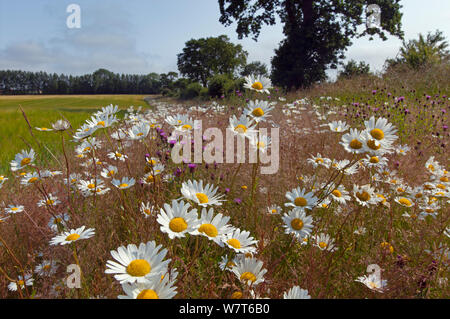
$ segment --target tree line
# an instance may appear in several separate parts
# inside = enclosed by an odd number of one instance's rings
[[[76,76],[61,74],[41,72],[32,72],[16,70],[8,70],[0,71],[0,94],[14,95],[17,94],[159,94],[165,88],[170,87],[178,76],[177,72],[170,72],[161,74],[151,73],[146,75],[126,74],[120,74],[111,72],[105,69],[100,69],[90,74]]]

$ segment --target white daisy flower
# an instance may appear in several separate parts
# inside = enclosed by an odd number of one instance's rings
[[[7,205],[9,206],[5,208],[5,213],[14,214],[19,213],[24,211],[24,206],[20,205]]]
[[[100,173],[102,177],[107,178],[111,178],[115,176],[118,172],[118,171],[117,167],[109,164],[107,168],[103,168],[102,172]]]
[[[247,105],[243,112],[243,114],[249,117],[254,121],[257,123],[264,121],[270,116],[272,116],[268,113],[272,110],[273,110],[274,106],[275,103],[270,103],[266,101],[252,100],[250,100]]]
[[[230,219],[228,216],[224,216],[220,213],[213,217],[214,213],[213,208],[207,209],[203,207],[201,214],[199,222],[199,227],[190,234],[195,235],[203,235],[217,244],[221,247],[223,247],[223,242],[221,238],[232,230],[232,226],[227,224]]]
[[[262,93],[270,94],[269,88],[270,90],[272,86],[270,79],[267,78],[262,76],[256,77],[258,76],[249,75],[244,78],[245,82],[244,84],[244,88],[245,88],[256,91]]]
[[[214,188],[214,185],[207,184],[203,188],[203,181],[190,180],[182,183],[181,192],[185,198],[194,202],[200,206],[206,207],[209,205],[222,205],[223,200],[219,199],[225,195],[216,195],[218,187]]]
[[[410,151],[410,147],[406,145],[397,145],[395,149],[395,152],[400,155],[406,155],[406,153]]]
[[[170,125],[175,128],[179,126],[183,126],[188,120],[190,118],[186,115],[182,114],[177,114],[174,116],[167,116],[165,119],[166,122]]]
[[[366,145],[365,147],[366,141],[362,134],[356,129],[350,129],[350,132],[343,135],[340,142],[339,143],[343,146],[346,151],[352,153],[356,154],[360,154],[366,152],[367,152]]]
[[[57,244],[63,245],[70,244],[82,239],[87,239],[92,237],[95,233],[94,229],[92,228],[84,229],[87,227],[85,226],[81,226],[81,227],[76,229],[72,229],[69,231],[64,232],[52,238],[51,242],[50,240],[50,245],[59,245]]]
[[[258,149],[261,153],[265,153],[271,144],[271,137],[267,136],[268,135],[256,134],[252,134],[250,137],[250,146],[254,149]]]
[[[372,138],[380,142],[385,141],[392,143],[399,137],[395,135],[397,131],[395,127],[384,118],[379,118],[375,120],[375,118],[373,115],[369,120],[364,122],[365,123],[366,131],[370,134]]]
[[[95,194],[100,195],[104,194],[111,189],[106,187],[104,183],[101,179],[91,179],[89,180],[79,180],[78,184],[78,188],[82,193],[84,197],[92,196]]]
[[[357,202],[361,205],[367,207],[370,205],[376,204],[382,200],[382,198],[376,196],[375,194],[375,190],[368,184],[363,186],[359,186],[354,184],[353,191],[353,193]]]
[[[56,232],[58,232],[59,231],[58,226],[59,223],[62,227],[66,227],[66,223],[70,218],[70,217],[67,213],[63,213],[55,216],[52,216],[47,224],[50,229]]]
[[[135,178],[123,177],[122,180],[113,179],[111,183],[116,187],[119,189],[127,189],[135,185]]]
[[[40,131],[49,132],[47,131],[52,131],[54,130],[46,127],[35,127],[36,130]]]
[[[366,158],[362,159],[362,162],[365,167],[372,168],[379,168],[386,167],[388,163],[388,159],[386,157],[373,155],[372,156],[368,155],[366,155]]]
[[[128,158],[128,156],[117,151],[113,151],[115,152],[111,152],[107,154],[108,157],[115,160],[125,161],[126,158]]]
[[[35,279],[31,278],[31,274],[25,274],[25,277],[24,277],[20,275],[18,277],[17,283],[16,281],[12,282],[8,285],[8,289],[11,291],[16,291],[19,289],[17,288],[24,289],[25,287],[26,286],[32,286]]]
[[[164,204],[164,209],[161,207],[160,212],[157,217],[157,221],[161,226],[160,228],[162,232],[167,233],[170,239],[184,237],[186,233],[191,233],[198,229],[199,223],[197,212],[197,209],[193,209],[188,212],[189,207],[190,209],[190,204],[183,201],[178,202],[174,199],[171,206],[168,204]]]
[[[50,276],[56,273],[57,267],[58,269],[57,262],[55,261],[43,260],[40,264],[35,267],[35,273],[41,276]]]
[[[171,259],[164,260],[167,253],[167,249],[161,249],[163,245],[158,245],[157,247],[155,241],[148,241],[150,242],[140,244],[138,248],[135,244],[129,244],[127,247],[121,246],[117,248],[117,251],[113,250],[112,249],[111,254],[115,261],[108,260],[106,264],[107,268],[104,273],[111,274],[115,274],[114,278],[122,284],[127,283],[144,283],[154,277],[160,280],[162,275],[167,272],[167,267]]]
[[[232,272],[232,268],[235,267],[238,261],[245,258],[245,254],[236,254],[232,260],[228,255],[225,255],[221,257],[221,261],[219,263],[219,267],[222,271],[227,270],[231,272]]]
[[[309,294],[308,290],[304,289],[302,289],[298,286],[294,286],[286,292],[284,292],[283,297],[283,299],[311,299],[311,297]]]
[[[253,126],[253,120],[252,120],[244,114],[242,114],[238,120],[234,114],[229,120],[229,124],[230,124],[229,128],[234,134],[235,135],[243,136],[244,137],[249,138],[254,134],[256,133],[255,126],[254,124]]]
[[[304,210],[298,208],[294,208],[294,209],[287,213],[286,212],[282,218],[284,223],[283,227],[285,228],[285,234],[293,234],[299,241],[306,237],[310,235],[313,227],[313,218],[305,214]]]
[[[9,179],[5,177],[6,176],[0,175],[0,189],[1,189],[5,181]]]
[[[327,124],[332,132],[338,132],[338,133],[347,131],[349,128],[349,126],[345,122],[338,120],[340,121],[332,121],[332,122]]]
[[[291,191],[286,193],[286,198],[291,202],[285,203],[285,206],[298,207],[298,208],[307,209],[312,209],[316,206],[318,199],[312,192],[306,192],[306,190],[299,187],[297,187]]]
[[[334,239],[333,239],[327,234],[325,234],[321,233],[321,234],[314,236],[315,245],[320,249],[332,252],[338,249],[335,245],[334,243]]]
[[[221,237],[222,241],[228,247],[232,249],[237,253],[244,253],[242,254],[251,253],[256,253],[257,249],[254,245],[259,241],[250,236],[250,232],[246,231],[242,231],[236,227],[233,231],[228,233]]]
[[[410,198],[406,197],[397,197],[393,200],[399,204],[405,207],[410,207],[414,206],[414,203]]]
[[[106,128],[111,126],[118,121],[115,115],[111,114],[98,114],[100,115],[96,115],[92,116],[90,120],[86,120],[86,122],[89,126],[99,128]]]
[[[275,205],[272,205],[268,207],[267,208],[266,212],[269,214],[280,214],[282,212],[282,208],[280,206],[273,204]]]
[[[307,159],[307,162],[313,165],[314,168],[317,168],[319,165],[328,168],[330,167],[331,161],[329,158],[326,158],[322,157],[320,153],[318,153],[317,156],[312,156],[312,157]]]
[[[121,299],[172,299],[176,294],[175,280],[170,280],[170,275],[165,275],[162,279],[157,276],[154,277],[145,282],[139,283],[126,283],[122,284],[122,288],[126,295],[119,295],[118,298]]]
[[[56,131],[63,131],[68,130],[71,126],[71,125],[68,121],[61,119],[60,119],[53,123],[52,124],[52,128]]]
[[[92,135],[98,128],[98,126],[92,126],[88,124],[84,124],[74,133],[76,134],[72,137],[76,140],[80,140],[88,137]]]
[[[330,195],[333,200],[338,202],[341,204],[345,205],[347,201],[351,200],[351,196],[350,198],[349,193],[347,190],[346,191],[343,185],[340,185],[336,188],[334,184],[333,184],[331,188],[333,190]]]
[[[252,258],[245,258],[238,261],[236,265],[232,268],[232,272],[236,275],[239,280],[245,284],[255,286],[264,281],[263,275],[268,271],[263,268],[263,262],[255,258],[251,257]]]
[[[155,210],[156,210],[155,207],[148,202],[146,203],[142,202],[140,208],[141,213],[144,214],[145,218],[147,218],[152,215]]]
[[[383,292],[383,291],[387,285],[387,280],[382,280],[375,274],[371,274],[368,276],[363,276],[359,277],[354,281],[360,282],[367,286],[370,289],[379,292]]]
[[[30,149],[30,151],[23,150],[19,153],[15,155],[15,159],[14,160],[10,162],[11,168],[12,171],[16,171],[22,169],[27,166],[34,162],[35,158],[35,153],[33,149]]]
[[[57,197],[50,193],[49,193],[47,198],[41,200],[37,203],[38,207],[51,206],[56,206],[60,204],[61,202]]]
[[[148,136],[148,134],[150,130],[150,126],[149,124],[144,122],[140,122],[129,129],[128,134],[130,139],[133,140],[141,140]]]

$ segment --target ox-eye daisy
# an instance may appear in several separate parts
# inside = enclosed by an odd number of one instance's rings
[[[244,84],[244,88],[245,88],[259,92],[263,93],[270,94],[270,93],[269,89],[273,87],[272,86],[270,79],[267,78],[262,76],[258,77],[257,76],[249,75],[244,78],[245,82]]]
[[[5,208],[5,213],[14,214],[24,211],[24,206],[20,205],[7,205],[9,206]]]
[[[107,178],[111,178],[115,176],[118,172],[118,171],[117,167],[112,165],[108,165],[108,167],[104,168],[103,169],[101,173],[100,173],[102,177]]]
[[[166,273],[170,259],[164,260],[167,253],[167,249],[161,249],[163,245],[158,245],[157,247],[154,241],[148,241],[150,242],[140,244],[138,248],[135,244],[129,244],[127,247],[121,246],[117,250],[112,250],[111,254],[115,261],[108,260],[106,264],[107,268],[104,273],[111,274],[115,274],[114,278],[122,284],[125,283],[143,283],[156,276],[160,281],[161,275]]]
[[[376,196],[375,194],[375,190],[368,184],[363,186],[354,185],[353,189],[353,193],[358,204],[368,207],[369,205],[379,203],[377,202],[382,201],[382,198]]]
[[[285,234],[293,234],[299,241],[306,237],[310,235],[313,227],[313,219],[311,216],[307,216],[303,210],[295,208],[288,213],[285,213],[282,219],[284,223],[283,227],[285,228]]]
[[[30,151],[23,150],[19,153],[15,155],[15,159],[14,160],[10,162],[11,168],[12,171],[16,171],[22,169],[27,166],[34,162],[35,158],[35,153],[33,149],[30,149]]]
[[[177,291],[175,285],[174,287],[175,280],[171,280],[170,275],[164,275],[162,279],[157,276],[154,277],[145,282],[139,283],[132,283],[134,284],[126,283],[122,284],[123,291],[127,295],[119,295],[118,298],[121,299],[172,299],[176,295]]]
[[[346,191],[343,185],[340,185],[337,187],[333,184],[332,188],[333,190],[330,195],[333,200],[338,202],[341,204],[346,204],[347,201],[351,200],[351,198],[349,195],[348,191]]]
[[[72,229],[69,231],[64,232],[52,238],[51,242],[50,240],[50,245],[58,245],[56,244],[64,245],[73,243],[78,240],[91,238],[95,233],[94,229],[92,228],[85,229],[85,226],[81,226],[81,227],[76,229]]]
[[[298,286],[295,286],[293,287],[283,294],[283,299],[311,299],[311,297],[306,289],[302,289]]]
[[[280,206],[274,204],[274,205],[269,206],[266,211],[268,212],[266,213],[273,214],[280,214],[282,212],[282,208]]]
[[[200,206],[206,207],[209,205],[222,205],[220,198],[225,195],[216,195],[218,188],[217,186],[215,189],[213,185],[207,184],[203,188],[203,181],[189,180],[189,181],[182,183],[181,192],[185,198],[194,202]]]
[[[37,203],[38,207],[51,206],[56,206],[60,204],[61,202],[57,197],[50,193],[51,194],[48,194],[47,198],[41,200]]]
[[[397,197],[393,200],[399,204],[405,207],[410,207],[414,206],[414,202],[410,198],[406,197]]]
[[[359,277],[354,281],[360,282],[367,286],[370,289],[379,292],[383,292],[384,289],[387,285],[387,280],[381,280],[381,278],[375,274],[371,274],[368,276],[363,276]]]
[[[350,132],[345,134],[342,136],[340,144],[343,146],[346,151],[351,153],[358,154],[363,153],[367,151],[365,144],[365,139],[361,133],[356,129],[350,129]]]
[[[328,168],[330,167],[331,161],[330,159],[324,157],[323,158],[319,152],[317,155],[318,156],[312,156],[312,157],[307,159],[307,162],[313,165],[314,168],[317,168],[319,165]]]
[[[337,248],[334,243],[334,239],[330,238],[331,237],[327,234],[324,234],[322,233],[314,237],[315,243],[316,246],[322,250],[330,251],[331,252],[337,250]]]
[[[257,248],[253,245],[259,242],[250,236],[250,232],[246,231],[242,231],[236,227],[232,232],[225,234],[222,238],[223,243],[228,247],[232,249],[237,253],[256,253]]]
[[[343,132],[349,129],[349,127],[345,122],[338,120],[340,121],[334,121],[330,123],[327,124],[332,132]]]
[[[190,209],[190,204],[183,201],[179,201],[173,200],[172,205],[164,204],[164,208],[160,208],[160,213],[157,217],[157,221],[161,226],[160,228],[162,232],[167,233],[170,239],[184,237],[187,233],[191,233],[198,229],[199,223],[197,212],[197,209],[194,209],[188,212],[189,207]]]
[[[25,286],[32,286],[33,284],[34,279],[32,277],[31,279],[31,274],[25,274],[25,277],[19,275],[17,281],[12,282],[8,285],[8,289],[11,291],[16,291],[19,289],[17,288],[24,289]]]
[[[115,160],[125,161],[126,158],[128,158],[128,156],[117,151],[113,151],[115,152],[111,152],[107,154],[108,157]]]
[[[47,224],[49,228],[56,232],[60,229],[58,227],[60,224],[60,227],[66,227],[66,223],[70,218],[70,217],[67,213],[63,213],[55,216],[52,216]]]
[[[251,258],[245,258],[238,261],[236,265],[232,269],[232,271],[237,277],[240,281],[246,284],[254,286],[264,281],[263,275],[268,271],[263,268],[263,262],[255,258],[249,257]]]
[[[314,195],[312,192],[306,192],[306,190],[299,187],[297,187],[291,191],[286,193],[286,198],[291,202],[285,203],[285,206],[297,207],[299,208],[308,209],[312,209],[316,206],[318,199]]]
[[[223,235],[228,234],[233,227],[227,224],[230,219],[228,216],[224,216],[220,213],[213,216],[214,212],[213,208],[210,208],[207,212],[207,208],[203,208],[202,210],[198,229],[191,233],[194,235],[202,235],[213,241],[217,244],[222,247],[223,243],[221,239]]]
[[[255,101],[251,100],[252,101],[249,101],[246,107],[243,112],[243,113],[257,123],[264,121],[270,116],[269,113],[274,107],[274,103],[270,103],[266,101],[262,101],[256,100]]]
[[[239,119],[234,115],[229,119],[229,125],[230,123],[229,129],[236,135],[242,136],[248,138],[249,138],[256,133],[255,126],[253,123],[253,120],[248,117],[244,114],[242,114]]]
[[[36,273],[41,276],[50,276],[56,273],[57,267],[58,269],[57,262],[55,261],[43,260],[40,264],[35,267],[35,273]]]
[[[124,177],[120,180],[116,179],[113,179],[111,183],[116,187],[120,189],[127,189],[135,185],[135,180],[134,178]]]
[[[140,208],[141,213],[143,213],[145,217],[146,218],[147,218],[152,215],[152,214],[155,210],[155,207],[148,202],[146,203],[142,202]]]

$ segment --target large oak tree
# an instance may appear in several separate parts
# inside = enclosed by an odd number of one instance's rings
[[[351,39],[357,37],[378,35],[383,40],[387,39],[386,33],[402,38],[400,0],[255,0],[218,0],[221,14],[220,22],[227,26],[237,22],[236,32],[240,38],[251,36],[257,41],[263,25],[274,25],[278,19],[284,24],[283,32],[286,37],[275,51],[275,55],[272,59],[272,72],[271,76],[273,83],[290,89],[308,86],[318,81],[326,79],[326,68],[336,68],[339,62],[343,59],[346,48],[352,44]],[[365,28],[366,19],[374,13],[366,10],[369,4],[378,5],[381,10],[381,22],[379,27]]]

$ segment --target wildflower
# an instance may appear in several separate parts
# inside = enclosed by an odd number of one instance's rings
[[[272,205],[268,207],[267,208],[267,212],[270,214],[280,214],[282,210],[282,208],[280,206],[276,205]]]
[[[123,246],[118,247],[117,250],[112,250],[111,254],[115,261],[108,260],[106,264],[107,268],[104,273],[111,274],[115,274],[114,278],[122,284],[127,283],[145,283],[155,277],[159,280],[161,279],[161,275],[167,273],[167,267],[171,259],[164,260],[167,253],[167,249],[161,249],[163,245],[158,245],[157,247],[154,241],[148,241],[150,242],[140,244],[138,248],[135,244],[129,244],[127,247]]]
[[[284,292],[283,297],[283,299],[311,299],[311,297],[309,294],[308,290],[304,289],[302,289],[298,286],[295,286],[291,288],[286,292]]]
[[[51,242],[50,240],[50,245],[56,245],[58,244],[63,245],[70,244],[82,239],[88,239],[92,237],[95,233],[93,228],[84,229],[87,227],[85,226],[80,226],[82,227],[76,229],[72,229],[69,231],[64,232],[52,238]]]
[[[347,152],[358,154],[366,152],[367,150],[365,145],[366,141],[362,134],[357,130],[355,129],[350,129],[350,133],[347,133],[342,136],[340,144],[342,145]]]
[[[202,210],[198,228],[190,234],[195,235],[203,235],[217,244],[222,247],[223,243],[221,237],[233,230],[231,226],[227,224],[230,219],[228,216],[224,216],[220,213],[213,217],[214,210],[211,207],[207,212],[207,208],[203,208]]]
[[[263,262],[258,260],[255,258],[245,258],[238,261],[236,265],[232,269],[232,271],[237,277],[241,282],[245,283],[250,286],[250,285],[255,286],[264,281],[263,275],[268,271],[263,268]]]
[[[340,121],[334,121],[330,123],[327,124],[332,132],[344,132],[348,130],[349,128],[349,127],[345,122],[338,120]]]
[[[285,203],[285,206],[290,207],[288,206],[296,207],[304,209],[312,209],[316,206],[318,199],[318,198],[314,196],[312,192],[306,192],[306,190],[299,187],[297,187],[291,191],[286,193],[286,198],[291,202]]]
[[[118,298],[121,299],[172,299],[176,294],[175,280],[171,280],[168,275],[164,275],[162,279],[156,276],[144,282],[136,283],[123,283],[122,288],[126,295],[119,295]]]
[[[19,289],[17,288],[24,289],[25,287],[26,286],[32,286],[35,279],[31,278],[31,274],[25,274],[25,277],[24,277],[20,275],[18,276],[18,280],[10,283],[7,288],[11,291],[16,291]]]
[[[33,149],[30,149],[30,151],[23,150],[19,153],[15,155],[15,159],[14,160],[10,162],[11,168],[12,171],[16,171],[22,169],[27,166],[34,162],[35,158],[35,153]]]
[[[397,197],[393,200],[399,204],[405,207],[410,207],[414,206],[414,202],[409,198],[405,197]]]
[[[50,276],[56,273],[56,271],[58,267],[56,261],[43,260],[40,264],[36,266],[35,270],[35,274],[36,273],[41,276]]]
[[[41,200],[37,203],[38,207],[49,206],[56,206],[60,204],[62,202],[55,196],[54,196],[50,193],[45,199]]]
[[[246,231],[242,231],[236,227],[233,231],[228,233],[221,237],[224,244],[229,248],[233,249],[237,253],[255,253],[257,248],[252,246],[258,242],[254,238],[250,236],[250,232]]]
[[[261,77],[252,76],[254,75],[250,75],[243,78],[245,79],[244,88],[257,91],[258,92],[263,93],[270,94],[269,88],[270,90],[272,87],[270,80],[268,78],[260,76]]]
[[[382,293],[385,288],[387,285],[387,280],[381,280],[381,278],[375,274],[371,274],[368,276],[363,276],[359,277],[354,281],[360,282],[367,286],[370,289]]]
[[[285,213],[282,219],[284,223],[283,227],[285,228],[285,234],[293,234],[299,241],[306,237],[310,235],[313,227],[313,219],[311,216],[307,216],[303,210],[295,208],[288,213]]]
[[[255,101],[251,100],[252,101],[249,101],[246,107],[243,112],[245,115],[257,123],[264,121],[270,116],[269,113],[274,107],[274,102],[270,103],[266,101],[262,101],[256,100]]]
[[[234,114],[229,120],[229,125],[230,123],[229,129],[236,135],[242,136],[248,138],[249,138],[254,134],[256,133],[255,126],[254,124],[253,126],[253,120],[246,116],[246,114],[242,114],[240,118],[238,120]]]
[[[122,180],[114,179],[113,179],[111,183],[116,187],[119,189],[127,189],[135,185],[135,179],[133,178],[123,177]]]
[[[319,249],[328,251],[332,252],[336,250],[337,250],[337,248],[334,243],[334,239],[330,238],[331,237],[327,234],[324,234],[322,233],[314,237],[315,243],[316,245]]]
[[[143,213],[146,218],[147,218],[152,215],[152,214],[155,210],[155,208],[154,206],[150,206],[150,203],[148,202],[146,203],[142,202],[140,208],[141,213]]]
[[[5,213],[14,214],[19,213],[23,211],[24,211],[24,206],[20,205],[7,205],[9,206],[5,208]]]
[[[63,131],[68,130],[71,126],[69,122],[65,120],[59,119],[54,123],[52,124],[52,128],[56,131]]]
[[[60,225],[64,227],[66,227],[66,223],[70,218],[70,216],[66,213],[62,213],[64,214],[61,214],[54,216],[51,217],[48,223],[48,227],[52,230],[56,232],[58,231],[58,225]]]
[[[164,209],[161,207],[160,212],[157,217],[157,221],[161,226],[160,228],[162,232],[167,233],[170,239],[184,237],[186,233],[191,233],[198,229],[199,223],[198,217],[196,208],[188,212],[189,207],[190,209],[190,204],[182,201],[178,202],[176,200],[172,200],[172,205],[164,204]]]
[[[102,172],[100,173],[102,177],[107,178],[111,178],[115,176],[118,172],[118,171],[117,167],[109,164],[107,168],[103,168]]]
[[[128,156],[117,151],[113,151],[115,152],[111,152],[107,154],[108,157],[115,160],[125,161],[126,158],[128,158]]]
[[[195,180],[192,181],[191,180],[182,183],[181,192],[185,198],[194,202],[200,206],[206,207],[209,205],[221,205],[223,200],[219,199],[225,195],[216,195],[218,188],[217,186],[215,189],[213,185],[207,184],[203,188],[203,181],[198,182]]]

